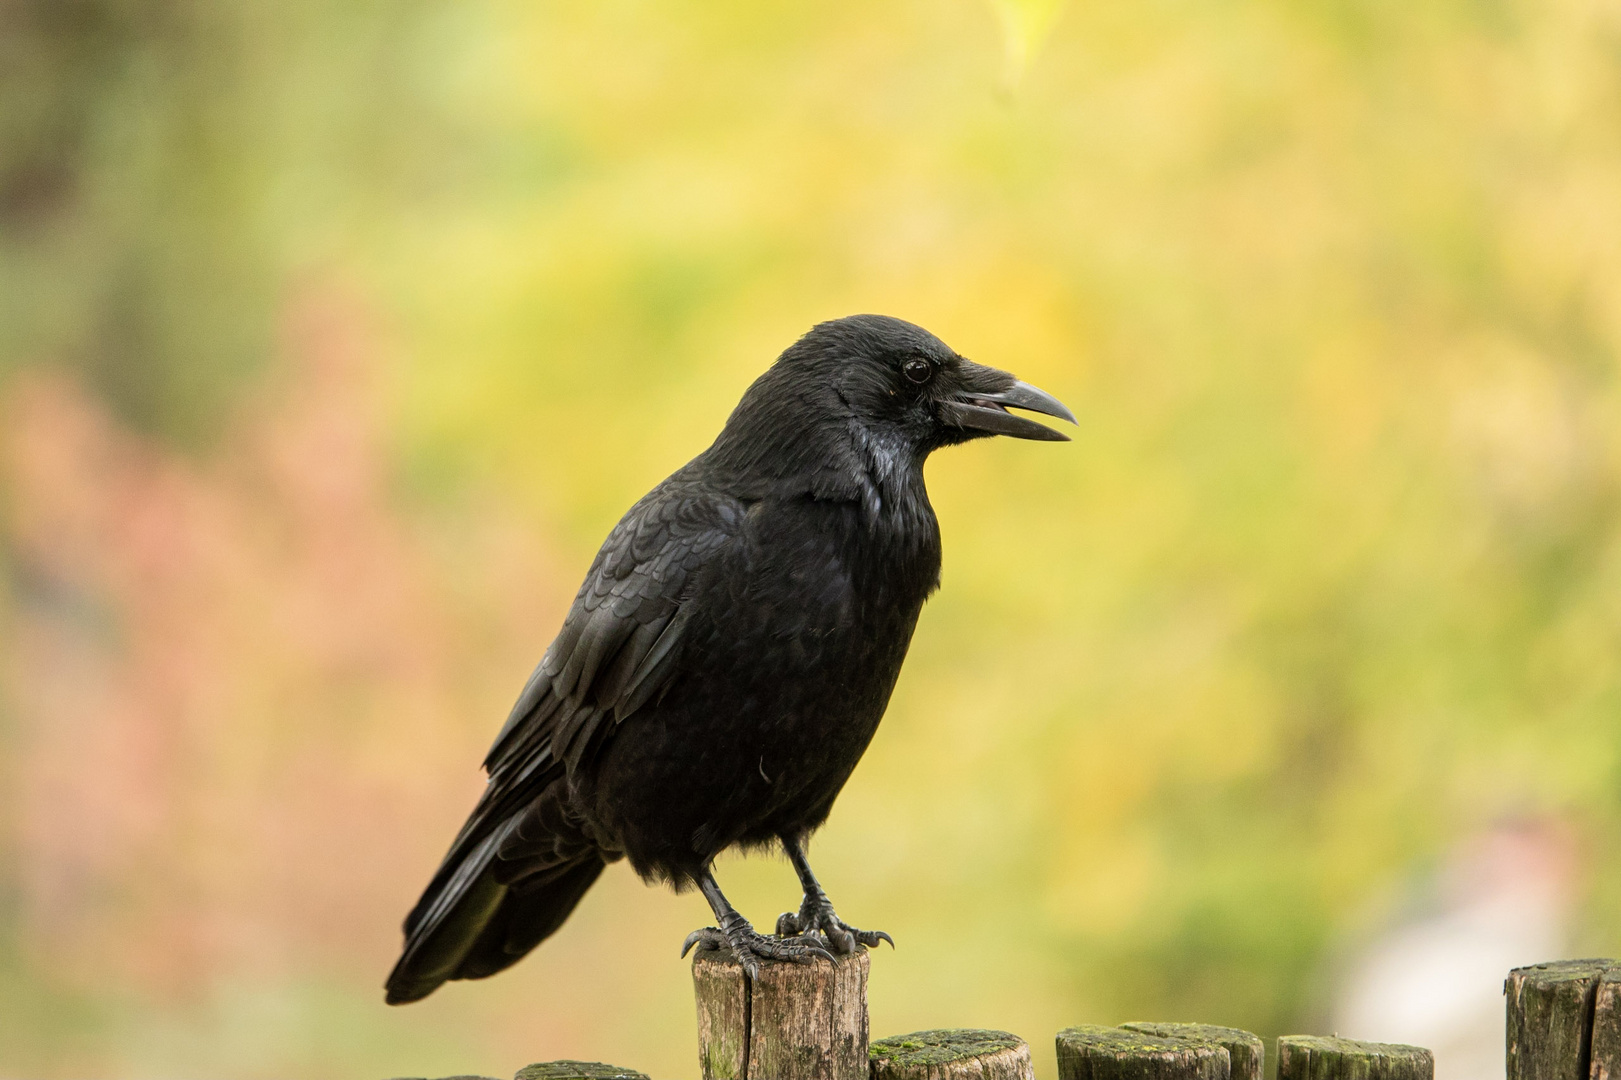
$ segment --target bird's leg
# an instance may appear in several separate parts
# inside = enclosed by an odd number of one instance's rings
[[[857,943],[874,948],[881,939],[894,946],[893,939],[886,932],[857,930],[839,919],[831,902],[817,880],[797,838],[785,835],[779,839],[798,876],[805,894],[799,913],[787,912],[778,917],[777,932],[783,937],[821,932],[835,953],[846,954],[853,952]]]
[[[708,901],[719,925],[696,930],[686,938],[681,954],[684,958],[694,945],[701,943],[710,948],[729,948],[752,980],[758,977],[758,959],[763,958],[807,963],[819,956],[831,961],[835,958],[825,950],[813,944],[783,941],[780,937],[760,935],[722,894],[709,868],[705,867],[696,879],[700,890]]]

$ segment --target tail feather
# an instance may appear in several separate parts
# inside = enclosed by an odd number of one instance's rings
[[[495,843],[479,845],[455,871],[435,880],[408,920],[405,949],[385,983],[388,1004],[402,1004],[422,999],[448,980],[482,978],[512,965],[560,927],[602,871],[603,863],[597,855],[558,868],[557,872],[507,885],[497,880],[493,857]]]
[[[387,1004],[401,1004],[419,1000],[431,993],[454,974],[472,944],[505,900],[507,887],[498,883],[487,867],[470,881],[453,902],[444,905],[441,917],[408,936],[405,948],[385,984]]]
[[[568,866],[565,872],[542,884],[523,883],[509,888],[500,906],[495,910],[451,977],[455,979],[474,979],[488,977],[514,964],[559,928],[604,869],[604,864],[598,857]]]

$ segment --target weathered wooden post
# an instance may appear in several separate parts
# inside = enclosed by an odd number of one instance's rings
[[[889,1037],[872,1043],[869,1053],[871,1080],[1035,1080],[1029,1047],[1023,1039],[1006,1032],[974,1029],[939,1029]]]
[[[1621,971],[1608,971],[1599,978],[1595,994],[1595,1010],[1590,1043],[1590,1080],[1621,1080]]]
[[[1132,1022],[1119,1025],[1123,1028],[1156,1036],[1208,1042],[1220,1045],[1228,1051],[1230,1062],[1230,1075],[1233,1080],[1262,1080],[1264,1069],[1264,1044],[1259,1036],[1241,1029],[1205,1024]]]
[[[1278,1080],[1433,1080],[1434,1065],[1432,1052],[1427,1049],[1399,1044],[1364,1042],[1338,1038],[1306,1036],[1281,1036],[1278,1041]]]
[[[866,992],[869,961],[865,948],[831,962],[820,958],[806,964],[761,960],[757,979],[751,982],[730,952],[700,947],[693,960],[693,973],[697,1003],[700,1063],[703,1080],[867,1080],[869,1031]]]
[[[1511,970],[1504,986],[1507,1001],[1506,1038],[1507,1080],[1621,1080],[1621,960],[1587,959],[1545,963]]]
[[[1222,1044],[1207,1040],[1155,1034],[1141,1030],[1090,1025],[1065,1028],[1057,1037],[1059,1080],[1229,1080],[1232,1075],[1230,1054]]]

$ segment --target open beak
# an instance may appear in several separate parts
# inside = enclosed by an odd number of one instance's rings
[[[1069,436],[1052,428],[1008,412],[1009,407],[1040,413],[1076,423],[1074,415],[1055,397],[1025,382],[1017,381],[1011,387],[995,392],[965,390],[939,406],[940,417],[947,423],[960,427],[1026,439],[1050,441],[1069,441]]]

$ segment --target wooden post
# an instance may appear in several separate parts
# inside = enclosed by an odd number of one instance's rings
[[[1111,1027],[1084,1025],[1065,1029],[1056,1036],[1059,1080],[1229,1080],[1231,1073],[1230,1056],[1224,1046],[1214,1042],[1153,1034],[1142,1031]]]
[[[872,1080],[1034,1080],[1032,1058],[1025,1040],[1006,1032],[971,1029],[939,1029],[891,1037],[872,1043],[869,1055]]]
[[[832,963],[819,958],[807,964],[761,960],[757,980],[750,982],[729,951],[700,948],[693,959],[693,973],[697,1003],[700,1062],[702,1080],[868,1080],[868,1020],[866,989],[869,961],[865,948]]]
[[[650,1080],[645,1074],[633,1070],[601,1063],[563,1060],[561,1061],[533,1064],[524,1068],[517,1073],[515,1080]]]
[[[1278,1080],[1433,1080],[1434,1065],[1431,1050],[1406,1045],[1354,1041],[1348,1039],[1306,1036],[1281,1036],[1278,1041]]]
[[[1589,959],[1547,963],[1511,970],[1504,986],[1507,1002],[1506,1031],[1508,1080],[1594,1080],[1621,1075],[1621,992],[1621,961]]]
[[[1259,1036],[1241,1029],[1204,1024],[1131,1022],[1119,1026],[1152,1035],[1209,1042],[1223,1046],[1228,1051],[1230,1062],[1230,1075],[1233,1080],[1262,1080],[1264,1069],[1264,1044]]]
[[[1621,966],[1608,970],[1600,976],[1595,996],[1595,1012],[1590,1045],[1590,1080],[1621,1080]]]

